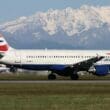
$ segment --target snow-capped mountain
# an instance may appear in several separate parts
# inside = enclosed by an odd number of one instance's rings
[[[74,9],[69,7],[65,9],[61,10],[55,10],[51,9],[46,12],[38,12],[35,14],[31,16],[26,17],[24,16],[17,19],[13,21],[4,23],[0,25],[0,32],[4,34],[6,38],[11,45],[16,48],[47,48],[62,49],[60,48],[67,49],[110,49],[110,7],[100,7],[86,6],[87,5],[83,6],[78,9]]]

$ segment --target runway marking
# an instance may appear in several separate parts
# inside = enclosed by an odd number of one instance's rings
[[[92,84],[97,84],[106,83],[110,83],[110,80],[80,80],[76,81],[62,80],[56,80],[54,81],[44,80],[30,81],[31,80],[27,81],[20,81],[22,80],[16,81],[11,81],[13,80],[10,81],[6,80],[4,81],[0,81],[0,83],[7,83],[11,84],[12,82],[12,84],[17,83],[22,83],[26,84],[33,83],[44,84],[48,83],[46,84],[55,84],[53,83],[58,84],[64,84],[62,83],[66,84],[64,83],[73,84],[71,83],[76,84],[87,84],[85,83]]]

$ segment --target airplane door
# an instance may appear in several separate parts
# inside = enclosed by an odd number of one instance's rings
[[[16,51],[15,54],[16,58],[15,59],[15,64],[21,64],[21,56],[20,51]]]

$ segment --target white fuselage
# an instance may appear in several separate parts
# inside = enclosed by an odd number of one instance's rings
[[[32,65],[30,64],[35,65],[72,65],[76,63],[81,62],[88,59],[98,56],[103,56],[106,57],[102,60],[98,62],[100,62],[99,64],[105,63],[106,64],[110,64],[110,57],[109,53],[110,51],[106,51],[96,50],[97,51],[90,50],[92,51],[86,50],[87,51],[83,50],[79,51],[81,50],[10,50],[12,51],[7,52],[3,58],[0,60],[4,63],[13,64],[11,65],[16,64],[23,65],[25,64]]]

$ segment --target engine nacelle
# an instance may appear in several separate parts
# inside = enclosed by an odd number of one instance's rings
[[[109,71],[110,67],[109,65],[96,65],[94,66],[96,70],[95,73],[96,75],[100,76],[104,76],[110,73],[110,69]]]

